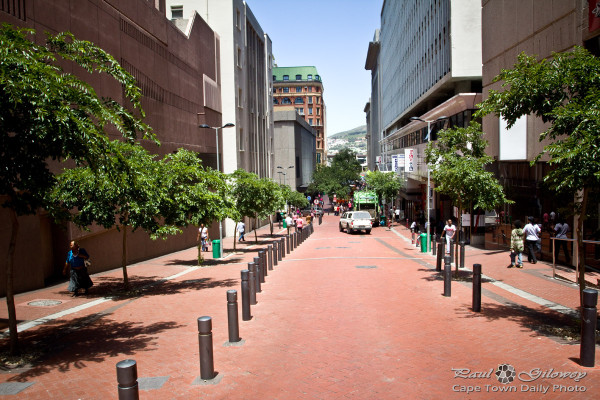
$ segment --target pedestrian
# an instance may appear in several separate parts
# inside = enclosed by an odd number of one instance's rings
[[[245,236],[245,223],[242,221],[241,220],[238,224],[237,229],[239,236],[238,242],[245,241],[244,234]]]
[[[68,288],[68,292],[72,292],[72,297],[75,297],[79,295],[79,289],[84,289],[84,294],[88,295],[88,289],[93,286],[93,282],[90,279],[86,265],[86,261],[89,260],[89,256],[85,249],[79,247],[78,241],[70,241],[70,250],[68,253],[64,268],[62,274],[66,276],[68,270],[70,269],[70,279]]]
[[[288,234],[288,236],[292,225],[294,222],[293,218],[288,214],[286,218],[286,223]]]
[[[444,228],[444,232],[443,230],[442,236],[445,236],[446,242],[446,254],[450,254],[450,247],[454,237],[456,230],[456,226],[453,224],[451,219],[447,219],[447,224]]]
[[[208,251],[209,236],[207,226],[206,228],[204,224],[201,224],[198,233],[197,241],[199,241],[201,245],[201,251]]]
[[[537,263],[536,254],[539,244],[541,229],[537,224],[534,224],[534,219],[531,215],[528,219],[529,223],[523,228],[525,236],[525,240],[528,250],[528,262],[535,264]]]
[[[415,220],[414,219],[410,226],[411,234],[411,243],[414,244],[415,242],[415,236],[417,228],[417,224]]]
[[[293,221],[293,226],[295,226],[295,230],[297,233],[298,228],[297,227],[298,216],[295,212],[292,217]]]
[[[395,212],[395,218],[397,223],[400,223],[400,210],[399,208],[395,208],[394,214]]]
[[[562,239],[568,239],[567,234],[569,232],[570,228],[566,221],[564,217],[561,216],[558,223],[554,226],[555,238],[554,242],[555,250],[555,260],[558,260],[561,247],[564,252],[567,265],[571,264],[570,254],[569,254],[567,241]]]
[[[303,227],[303,220],[302,218],[298,218],[296,221],[296,228],[301,234]]]
[[[524,231],[522,228],[522,222],[519,220],[514,221],[514,222],[514,228],[511,233],[510,252],[511,263],[507,268],[511,268],[515,267],[515,259],[517,259],[516,268],[523,268],[522,255],[524,248]]]

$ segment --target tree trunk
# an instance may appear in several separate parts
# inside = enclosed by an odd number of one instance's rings
[[[580,296],[580,306],[583,307],[583,291],[586,287],[585,276],[585,253],[583,241],[583,234],[584,222],[587,208],[588,188],[584,186],[582,195],[582,199],[580,211],[580,215],[578,219],[577,228],[577,235],[578,257],[579,282]]]
[[[18,355],[20,352],[18,341],[17,320],[14,299],[13,274],[14,268],[14,256],[16,247],[17,237],[19,226],[17,215],[12,208],[9,213],[11,222],[11,233],[9,245],[8,254],[6,273],[6,297],[9,320],[10,350],[10,355]]]
[[[460,246],[459,248],[460,237],[462,230],[462,216],[463,210],[462,203],[459,199],[458,206],[458,212],[457,231],[455,235],[455,240],[453,245],[455,250],[454,252],[455,264],[455,277],[458,277],[459,273],[459,256]]]
[[[121,225],[122,231],[122,266],[124,282],[124,287],[125,289],[129,289],[129,285],[127,269],[127,225]]]
[[[237,221],[234,229],[234,234],[233,247],[234,253],[236,250],[236,242],[237,228],[239,223]]]
[[[255,243],[258,244],[257,232],[258,226],[258,219],[257,215],[254,219],[255,223],[254,225],[255,227],[254,231],[255,233]]]
[[[269,216],[270,230],[270,235],[273,236],[273,232],[274,228],[273,224],[272,215]]]

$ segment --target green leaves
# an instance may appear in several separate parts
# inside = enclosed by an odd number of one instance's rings
[[[395,173],[382,172],[377,170],[378,171],[369,171],[365,177],[365,181],[369,189],[374,190],[379,199],[395,199],[401,187],[401,182]]]
[[[350,185],[354,183],[360,179],[361,166],[356,158],[356,154],[348,149],[344,149],[335,155],[330,166],[318,165],[313,175],[312,180],[308,187],[308,192],[319,192],[326,193],[330,196],[336,194],[341,198],[347,197],[350,192]]]
[[[438,133],[438,141],[428,143],[425,153],[427,163],[431,165],[431,176],[435,183],[435,190],[449,196],[461,209],[463,205],[472,205],[474,209],[491,210],[500,205],[511,201],[506,199],[502,187],[495,178],[493,173],[485,170],[485,166],[493,161],[484,151],[488,141],[484,140],[480,124],[472,120],[468,128],[456,128],[443,130]]]
[[[3,206],[14,208],[19,215],[35,213],[38,208],[44,205],[44,194],[51,190],[55,179],[48,165],[48,160],[72,159],[77,165],[87,165],[94,170],[109,170],[112,164],[110,146],[107,130],[116,129],[129,141],[139,136],[154,139],[151,129],[140,119],[144,116],[140,102],[141,95],[133,77],[121,68],[113,57],[91,43],[76,40],[70,33],[64,33],[48,37],[46,45],[37,45],[28,37],[34,34],[33,30],[15,29],[5,23],[0,30],[0,195],[7,196]],[[127,103],[136,110],[135,114],[115,101],[98,97],[94,89],[90,85],[71,74],[63,72],[61,60],[71,61],[83,67],[90,72],[105,74],[122,85]]]

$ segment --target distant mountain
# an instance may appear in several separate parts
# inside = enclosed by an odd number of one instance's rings
[[[330,135],[328,135],[328,138],[337,139],[364,138],[366,137],[366,132],[367,128],[366,125],[363,125],[352,129]]]
[[[366,135],[366,125],[363,125],[350,130],[337,133],[332,135],[328,135],[327,140],[327,149],[330,154],[334,154],[338,151],[344,148],[348,148],[360,154],[366,153],[367,148]]]

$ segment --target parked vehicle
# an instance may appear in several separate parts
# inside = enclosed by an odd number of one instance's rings
[[[341,233],[345,229],[349,235],[350,234],[356,231],[364,230],[366,234],[371,234],[372,224],[371,215],[366,211],[349,211],[343,213],[340,219],[339,224],[339,229]]]

